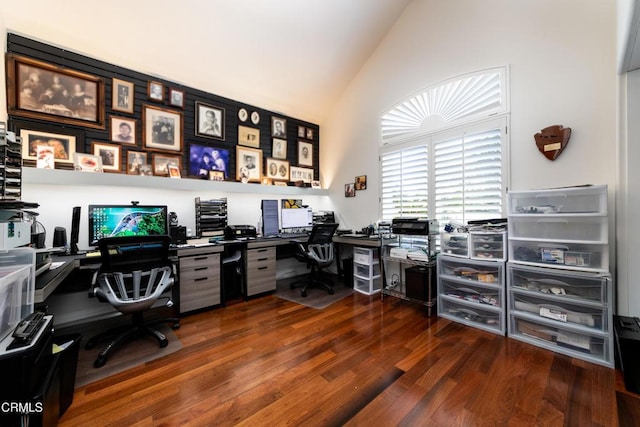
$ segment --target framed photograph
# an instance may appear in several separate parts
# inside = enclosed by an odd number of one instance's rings
[[[205,179],[210,179],[210,171],[221,172],[223,181],[228,178],[229,164],[230,154],[228,150],[220,148],[190,143],[189,151],[189,175],[201,177]]]
[[[55,162],[74,164],[73,155],[76,151],[76,136],[24,129],[20,129],[20,135],[22,142],[22,158],[37,161],[37,152],[39,146],[47,146],[52,148]]]
[[[267,178],[274,180],[280,180],[287,181],[289,178],[289,162],[284,160],[279,160],[272,158],[267,158],[267,167],[266,174]]]
[[[298,165],[305,166],[313,166],[313,145],[314,144],[302,141],[298,141]]]
[[[114,78],[112,80],[112,110],[133,114],[134,112],[134,84],[126,81]]]
[[[361,175],[363,176],[357,176],[355,179],[355,190],[365,190],[367,187],[366,175]]]
[[[181,169],[181,156],[167,155],[155,153],[152,154],[153,170],[153,175],[160,176],[169,176],[169,170],[168,166],[171,165],[175,166],[179,169]]]
[[[121,172],[121,147],[120,145],[97,142],[92,142],[92,151],[94,155],[100,157],[102,165],[103,171],[114,172]]]
[[[312,180],[311,183],[311,187],[315,189],[321,189],[321,185],[319,180]]]
[[[314,134],[314,133],[313,129],[307,128],[306,131],[306,139],[313,140]]]
[[[353,183],[347,183],[349,184],[345,184],[345,197],[355,197],[356,194],[355,189],[355,184]]]
[[[283,181],[275,181],[274,180],[273,185],[278,186],[285,186],[286,188],[287,184],[287,183]]]
[[[179,167],[173,164],[169,164],[167,165],[168,173],[170,178],[181,178],[181,175]]]
[[[127,118],[110,116],[110,135],[111,141],[132,145],[136,145],[136,120]]]
[[[280,159],[286,159],[287,155],[287,141],[283,139],[279,139],[275,138],[273,139],[272,150],[272,157]]]
[[[223,181],[225,180],[225,176],[223,172],[217,171],[210,171],[209,174],[209,179],[213,181]]]
[[[238,111],[238,119],[243,122],[245,122],[248,118],[248,112],[246,108],[240,108]]]
[[[176,151],[178,152],[182,151],[182,128],[183,118],[182,113],[150,105],[144,105],[142,114],[143,124],[143,139],[145,148],[160,150]]]
[[[290,181],[294,182],[301,181],[307,184],[311,184],[314,178],[314,169],[310,168],[293,167],[293,165],[290,169]]]
[[[87,172],[102,173],[103,171],[101,160],[102,159],[98,156],[91,154],[80,153],[76,152],[73,157],[74,157],[74,169],[78,171]]]
[[[146,169],[150,172],[150,166],[148,162],[148,158],[147,153],[143,152],[129,150],[127,153],[127,161],[126,170],[127,174],[138,175],[146,175],[142,172]]]
[[[273,137],[282,138],[286,138],[286,119],[276,117],[272,116],[272,135]]]
[[[298,137],[301,138],[305,138],[306,134],[306,130],[305,127],[301,126],[298,126]]]
[[[238,126],[238,144],[247,146],[255,148],[259,148],[260,144],[260,133],[259,129],[252,128],[244,126]]]
[[[196,125],[195,134],[199,136],[224,140],[224,126],[225,110],[221,108],[199,102],[196,102]]]
[[[257,111],[253,111],[250,116],[251,121],[254,125],[258,125],[260,121],[260,115]]]
[[[148,98],[154,101],[159,102],[164,102],[164,86],[161,82],[153,81],[148,81]]]
[[[240,146],[236,146],[236,179],[242,182],[261,182],[262,174],[261,168],[262,164],[262,150]]]
[[[13,54],[7,54],[6,73],[8,114],[53,122],[78,126],[105,129],[105,118],[104,81],[98,77]]]
[[[176,89],[177,88],[170,88],[169,91],[169,97],[170,105],[174,107],[183,108],[184,108],[184,98],[185,96],[184,91]]]

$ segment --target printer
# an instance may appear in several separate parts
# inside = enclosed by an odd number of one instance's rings
[[[394,234],[417,235],[433,235],[439,233],[439,224],[437,220],[433,220],[413,218],[393,218],[391,227]]]
[[[257,236],[256,227],[251,225],[227,225],[225,228],[225,240],[235,240],[243,238],[254,238]]]

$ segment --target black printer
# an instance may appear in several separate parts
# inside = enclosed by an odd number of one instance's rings
[[[251,225],[227,225],[225,228],[225,240],[235,240],[241,238],[254,238],[257,236],[256,227]]]

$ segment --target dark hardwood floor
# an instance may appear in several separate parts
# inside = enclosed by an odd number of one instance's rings
[[[175,353],[77,389],[71,406],[60,421],[59,426],[214,426],[236,425],[257,426],[291,425],[412,426],[485,426],[501,425],[524,426],[618,426],[616,392],[624,394],[625,404],[631,407],[620,419],[640,421],[637,395],[621,392],[624,388],[618,371],[554,353],[511,339],[488,333],[434,317],[429,318],[420,306],[390,298],[371,297],[355,293],[323,310],[310,309],[270,295],[185,317],[177,334],[185,347]]]

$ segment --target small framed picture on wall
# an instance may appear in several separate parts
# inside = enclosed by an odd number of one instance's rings
[[[313,166],[313,145],[314,144],[302,141],[298,141],[298,165],[303,166]]]
[[[148,98],[154,101],[159,102],[164,102],[164,86],[162,83],[155,81],[148,81]]]

